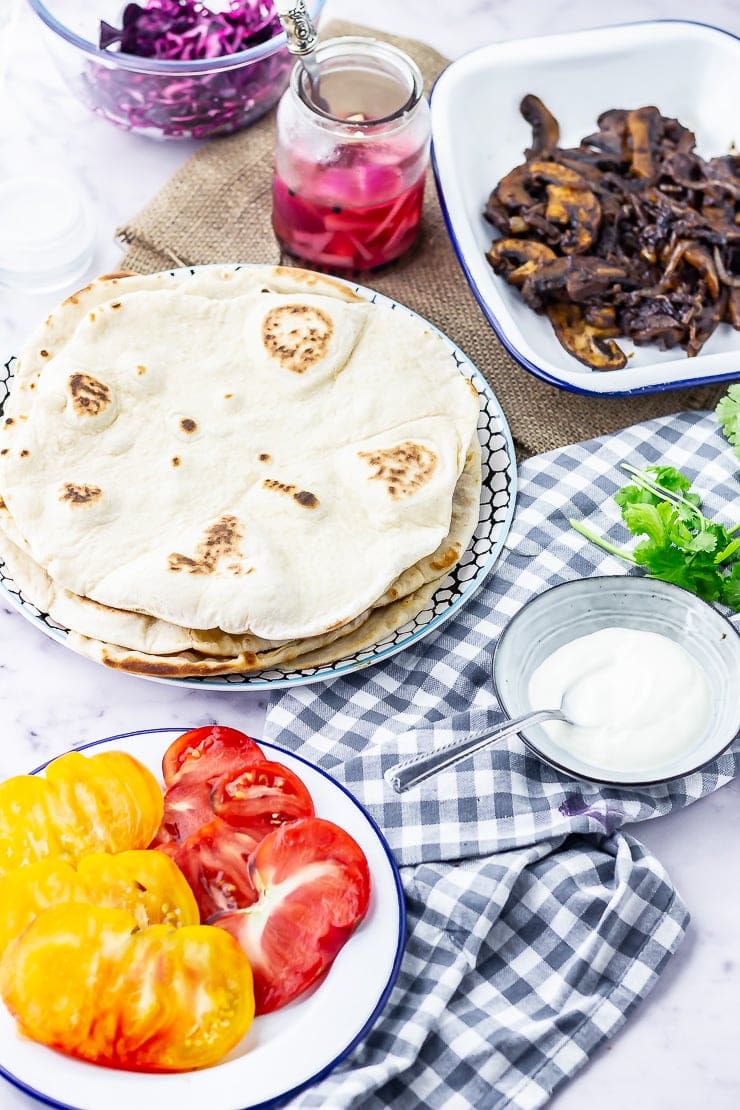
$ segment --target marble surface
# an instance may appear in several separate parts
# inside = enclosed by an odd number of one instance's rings
[[[702,1104],[713,1110],[734,1110],[740,1103],[737,1006],[740,984],[740,781],[690,809],[633,829],[667,867],[692,913],[690,933],[650,998],[592,1063],[552,1101],[559,1110],[578,1110],[585,1105],[599,1105],[599,1110],[687,1108]],[[0,0],[0,181],[16,173],[59,173],[73,176],[84,190],[96,219],[96,253],[89,275],[115,267],[120,254],[112,232],[151,197],[195,147],[195,143],[158,144],[120,132],[92,116],[70,96],[48,59],[24,0]],[[27,624],[10,606],[0,600],[0,778],[24,770],[74,745],[127,730],[168,725],[193,725],[215,720],[258,732],[266,704],[262,695],[239,692],[215,693],[175,688],[113,673],[69,653]],[[740,7],[735,0],[705,0],[701,6],[687,0],[549,0],[408,0],[402,5],[389,0],[328,0],[324,16],[356,19],[385,30],[422,38],[452,58],[485,42],[648,18],[700,19],[740,35]],[[4,357],[17,350],[29,331],[68,289],[45,295],[20,294],[0,287],[0,349]],[[38,1105],[0,1081],[0,1110]]]

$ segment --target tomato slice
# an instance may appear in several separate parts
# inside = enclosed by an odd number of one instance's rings
[[[198,924],[200,920],[198,906],[186,879],[176,864],[161,853],[147,850],[131,850],[116,854],[96,853],[83,857],[75,868],[61,859],[43,859],[15,869],[0,879],[0,957],[11,941],[18,936],[46,909],[65,903],[78,903],[126,910],[134,916],[139,927],[160,923],[181,926]]]
[[[211,786],[194,775],[187,775],[166,789],[164,797],[164,812],[162,822],[156,835],[150,846],[160,848],[168,842],[182,843],[203,825],[213,820],[214,814],[210,800]]]
[[[232,828],[216,817],[182,843],[167,849],[190,886],[200,911],[200,921],[205,922],[215,914],[228,910],[247,907],[258,899],[248,872],[248,861],[258,842],[248,833]]]
[[[277,828],[261,841],[250,858],[249,872],[260,899],[250,907],[217,915],[210,922],[230,932],[240,943],[253,969],[257,1014],[271,1012],[298,996],[327,972],[337,953],[366,914],[370,893],[370,877],[367,861],[361,848],[348,833],[332,823],[316,817],[298,819]]]
[[[123,910],[70,903],[43,911],[9,947],[0,964],[0,995],[25,1035],[55,1049],[101,1065],[140,1071],[168,1072],[204,1067],[217,1062],[241,1040],[252,1022],[254,1007],[251,972],[247,959],[236,942],[223,931],[198,924],[178,929],[160,923],[138,930],[135,916]]]
[[[315,811],[311,797],[304,783],[291,771],[280,763],[262,760],[234,773],[225,775],[215,781],[210,798],[211,805],[215,814],[228,824],[245,831],[259,841],[281,824],[303,817],[313,816]]]
[[[44,858],[59,858],[73,863],[92,851],[117,851],[146,848],[160,824],[163,812],[162,792],[155,778],[145,766],[128,754],[116,750],[85,756],[77,752],[69,753],[50,763],[44,776],[19,775],[0,783],[0,877],[13,869]]]
[[[240,731],[226,726],[209,725],[186,732],[170,744],[163,757],[162,768],[165,785],[168,787],[183,776],[195,771],[200,779],[212,781],[216,777],[249,763],[265,759],[264,754],[254,739]]]

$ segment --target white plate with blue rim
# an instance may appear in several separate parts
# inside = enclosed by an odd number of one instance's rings
[[[472,292],[501,343],[525,370],[561,389],[598,396],[629,395],[728,381],[740,377],[740,333],[722,323],[697,356],[688,359],[680,349],[661,351],[653,344],[638,347],[623,339],[616,340],[629,357],[625,368],[608,372],[593,370],[579,362],[560,345],[547,318],[533,312],[514,289],[492,271],[485,255],[496,232],[482,217],[486,201],[497,182],[524,159],[524,151],[531,141],[531,129],[518,110],[524,95],[538,95],[560,122],[563,146],[575,145],[595,129],[597,116],[608,109],[653,105],[696,133],[698,154],[706,158],[726,154],[738,135],[737,105],[740,100],[740,40],[729,32],[687,20],[648,21],[486,45],[454,61],[437,80],[431,96],[432,158],[440,201],[452,243]]]
[[[264,741],[259,741],[268,758],[280,761],[300,777],[311,793],[317,816],[333,821],[352,835],[367,856],[371,878],[371,896],[367,915],[337,956],[324,980],[315,988],[278,1011],[256,1018],[245,1038],[221,1063],[198,1071],[174,1074],[151,1074],[114,1070],[74,1059],[20,1036],[10,1014],[0,1001],[0,1076],[46,1105],[71,1110],[158,1110],[171,1107],[187,1110],[268,1110],[320,1080],[346,1059],[371,1030],[387,1002],[400,969],[406,934],[404,898],[397,867],[386,842],[376,824],[349,792],[328,774],[297,756]],[[161,783],[160,761],[168,745],[185,729],[167,728],[120,734],[79,748],[91,753],[107,750],[126,751],[148,766]],[[0,1088],[0,1106],[5,1104]]]
[[[500,555],[513,518],[516,493],[516,469],[514,448],[506,419],[496,397],[482,374],[456,345],[431,324],[394,300],[353,282],[344,282],[354,291],[368,300],[414,316],[440,335],[445,342],[461,374],[474,384],[480,397],[479,436],[482,454],[482,485],[479,521],[468,549],[437,590],[426,608],[413,619],[375,644],[330,664],[296,670],[284,669],[265,670],[249,674],[232,674],[216,677],[179,679],[137,676],[171,685],[217,690],[255,690],[276,689],[329,680],[386,660],[434,632],[471,598],[487,577]],[[33,605],[16,584],[4,564],[0,560],[0,594],[40,631],[65,645],[70,631]],[[0,414],[7,398],[15,360],[11,359],[0,370]],[[234,269],[254,268],[236,265]],[[196,273],[197,267],[185,272]]]

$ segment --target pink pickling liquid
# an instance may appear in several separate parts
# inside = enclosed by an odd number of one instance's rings
[[[408,249],[416,237],[422,208],[425,174],[408,187],[381,190],[390,196],[374,201],[372,188],[361,192],[350,178],[344,183],[338,170],[328,171],[326,181],[322,183],[320,167],[312,166],[305,169],[306,189],[292,190],[276,173],[273,185],[273,225],[276,236],[283,247],[297,257],[330,268],[371,269],[395,259]],[[381,167],[386,176],[391,172],[390,167]]]

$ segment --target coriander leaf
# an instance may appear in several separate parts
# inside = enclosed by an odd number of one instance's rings
[[[654,550],[645,553],[646,559],[639,558],[639,546],[634,552],[636,559],[644,565],[652,577],[671,582],[688,590],[708,601],[717,600],[722,592],[723,578],[719,570],[711,563],[707,563],[698,558],[687,558],[684,552],[672,547]]]
[[[682,545],[683,549],[688,552],[710,552],[714,553],[716,551],[718,542],[717,537],[713,532],[708,530],[699,533],[691,538],[686,544]]]
[[[735,450],[735,454],[740,458],[740,384],[734,384],[729,387],[728,392],[719,402],[715,411],[719,422],[726,437]]]
[[[730,574],[724,577],[722,583],[721,601],[736,612],[740,612],[740,563],[736,563],[732,568]]]
[[[646,534],[657,545],[663,545],[670,542],[670,530],[677,520],[677,515],[675,509],[667,503],[663,502],[656,505],[638,504],[631,504],[624,509],[622,515],[629,530],[635,535]]]
[[[645,472],[655,476],[653,481],[665,489],[672,492],[682,492],[690,490],[691,486],[691,480],[675,468],[667,466],[646,466]],[[696,495],[692,495],[698,503],[699,499]]]
[[[627,507],[634,504],[640,504],[657,505],[661,499],[651,492],[635,485],[629,484],[615,494],[615,501],[623,510]]]

